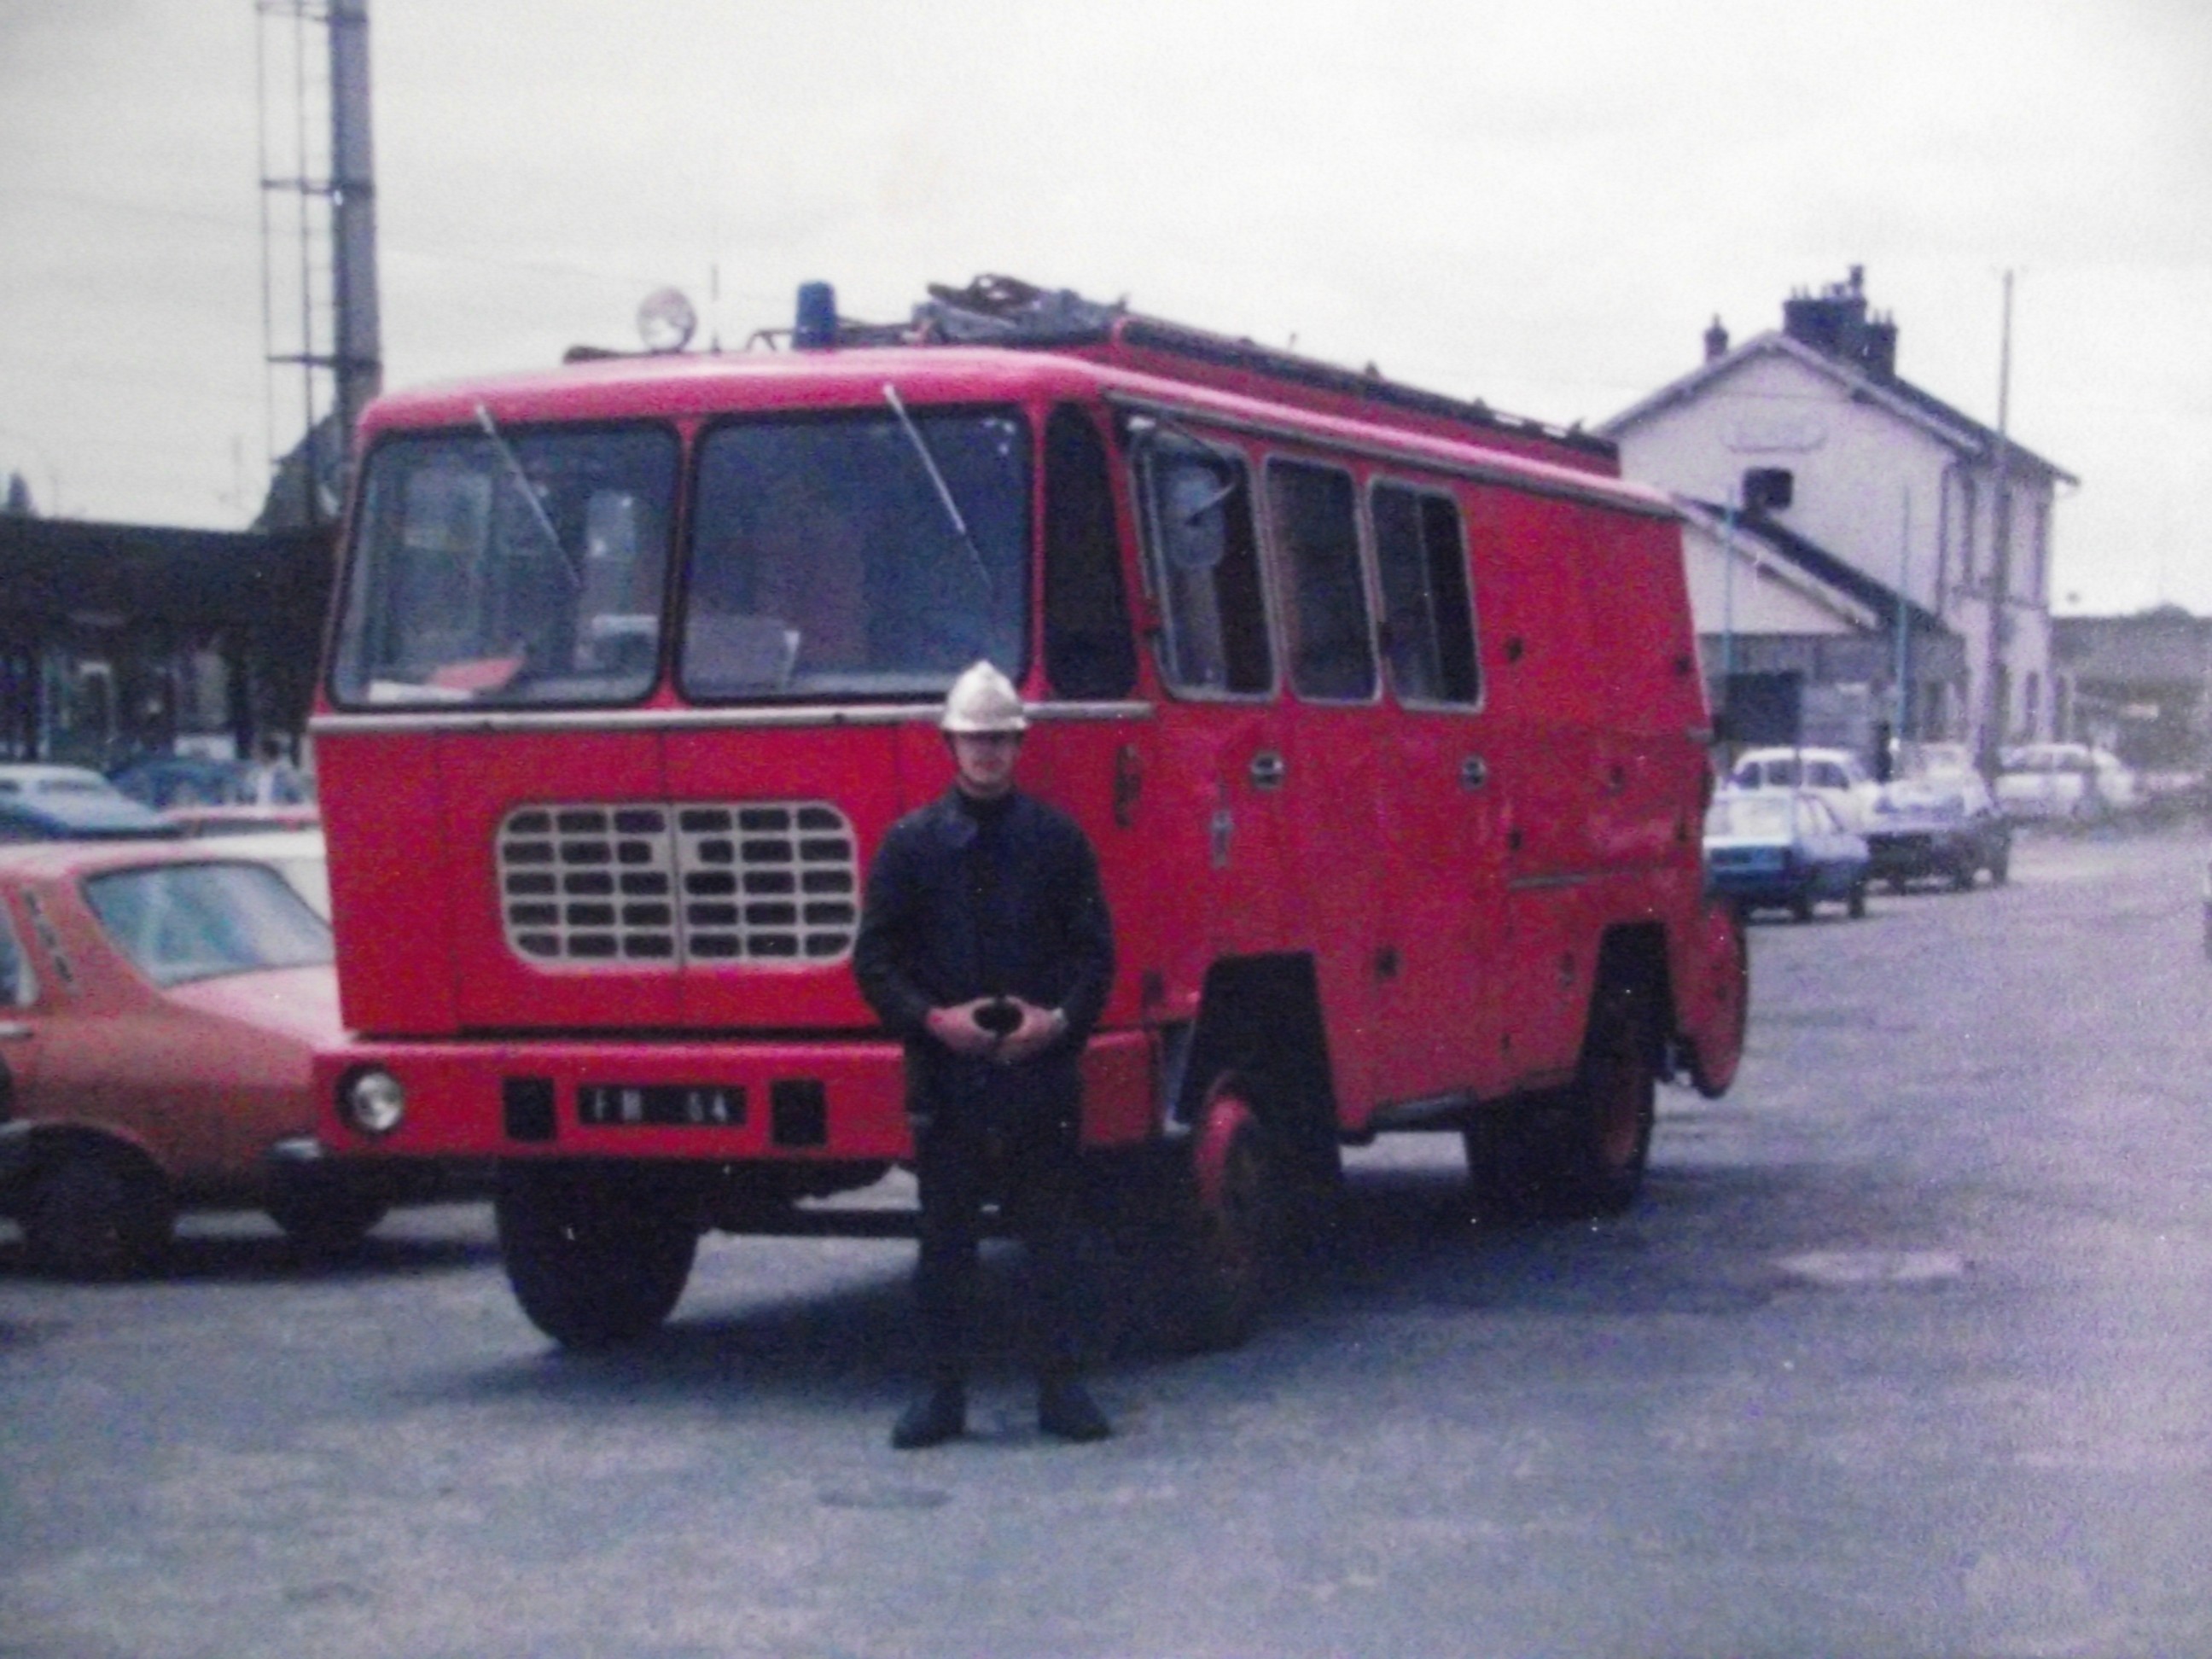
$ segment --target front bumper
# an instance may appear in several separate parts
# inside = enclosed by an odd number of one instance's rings
[[[899,1161],[914,1152],[905,1111],[904,1055],[900,1044],[878,1038],[838,1042],[356,1042],[315,1056],[319,1139],[333,1158],[494,1158],[539,1157],[750,1161]],[[1146,1137],[1154,1125],[1152,1041],[1140,1031],[1095,1036],[1083,1057],[1085,1140],[1092,1145],[1123,1144]],[[371,1136],[344,1120],[337,1103],[345,1084],[370,1066],[389,1073],[405,1091],[405,1112],[392,1133]]]

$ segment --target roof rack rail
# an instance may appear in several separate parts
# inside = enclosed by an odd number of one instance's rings
[[[1357,372],[1294,353],[1133,313],[1124,298],[1109,304],[1087,300],[1068,289],[1048,289],[1004,275],[985,274],[962,289],[932,283],[928,300],[915,307],[905,337],[915,343],[969,343],[1034,349],[1119,348],[1129,353],[1161,355],[1440,421],[1545,441],[1604,461],[1617,459],[1616,445],[1576,425],[1564,428],[1494,410],[1480,399],[1465,401],[1390,380],[1372,367]],[[894,331],[862,325],[875,343]],[[861,343],[840,328],[840,343]]]

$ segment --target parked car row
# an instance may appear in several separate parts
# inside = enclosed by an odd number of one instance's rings
[[[329,1251],[356,1243],[397,1200],[431,1194],[333,1171],[313,1133],[311,1053],[340,1035],[325,859],[319,834],[211,839],[88,840],[0,848],[0,1212],[21,1224],[30,1261],[46,1270],[80,1278],[112,1276],[151,1267],[165,1251],[179,1208],[202,1204],[260,1207],[302,1245]]]
[[[185,757],[161,757],[132,763],[108,778],[88,768],[41,763],[0,763],[0,842],[155,837],[315,829],[321,822],[310,781],[290,768]]]
[[[2137,804],[2139,792],[2134,773],[2108,750],[2074,743],[2044,743],[2005,749],[1995,787],[1997,803],[2014,820],[2083,823],[2130,811]]]
[[[1985,871],[1996,884],[2009,878],[2011,825],[1978,777],[1971,773],[1898,780],[1863,793],[1848,770],[1824,775],[1809,763],[1793,772],[1778,771],[1769,757],[1757,757],[1753,766],[1738,765],[1709,810],[1704,836],[1708,885],[1747,908],[1784,908],[1802,921],[1823,902],[1840,902],[1852,918],[1863,915],[1868,884],[1880,880],[1899,893],[1915,882],[1935,880],[1964,891]],[[1765,778],[1791,776],[1822,780],[1798,787],[1767,784]]]

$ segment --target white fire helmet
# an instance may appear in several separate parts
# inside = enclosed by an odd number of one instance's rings
[[[980,660],[963,672],[951,685],[945,700],[939,728],[947,734],[1021,732],[1028,728],[1022,700],[1012,684],[988,660]]]

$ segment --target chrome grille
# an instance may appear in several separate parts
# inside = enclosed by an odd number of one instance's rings
[[[504,930],[511,950],[536,963],[811,963],[840,960],[850,951],[859,914],[856,841],[841,811],[823,802],[571,803],[516,808],[501,823],[497,840],[497,872]]]

